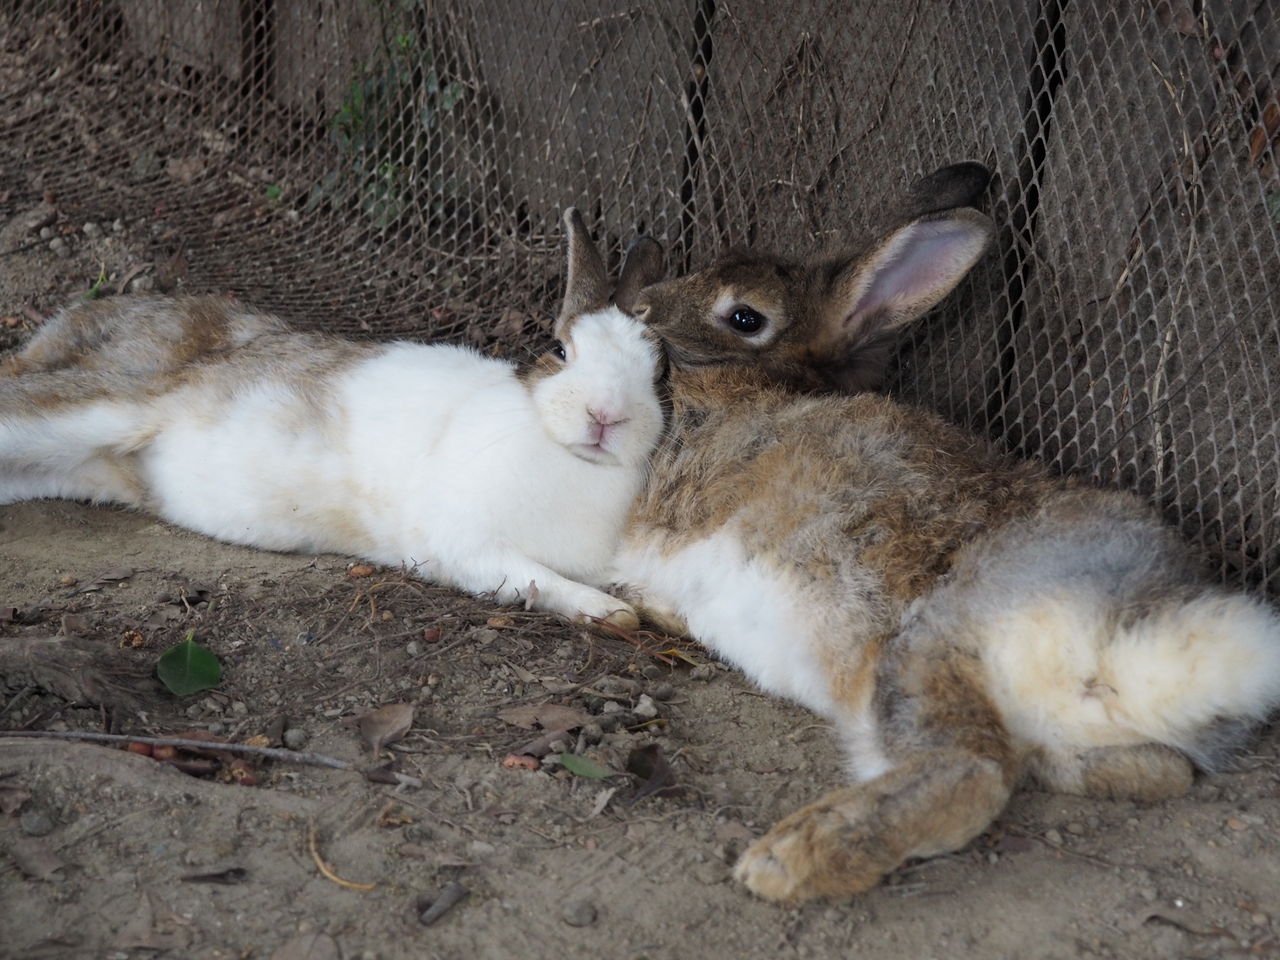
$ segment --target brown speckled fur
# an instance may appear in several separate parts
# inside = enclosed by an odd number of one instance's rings
[[[1265,691],[1239,703],[1237,718],[1189,730],[1168,728],[1168,741],[1105,745],[1131,735],[1123,723],[1093,741],[1036,741],[1038,696],[1105,702],[1118,696],[1113,680],[1101,674],[1073,682],[1041,674],[1022,652],[1070,638],[1075,616],[1100,617],[1109,638],[1201,603],[1229,609],[1241,629],[1279,640],[1265,607],[1204,582],[1192,552],[1137,498],[1050,476],[1040,464],[1019,462],[926,412],[875,395],[822,392],[872,382],[883,356],[877,337],[936,304],[969,264],[942,286],[896,305],[876,330],[847,324],[848,300],[894,234],[853,258],[800,264],[761,256],[734,256],[709,269],[643,290],[636,307],[667,342],[673,366],[671,431],[655,456],[652,482],[635,507],[619,559],[621,584],[641,612],[666,629],[682,629],[699,618],[698,598],[680,586],[704,578],[718,599],[700,637],[728,658],[779,670],[767,651],[774,642],[815,667],[800,683],[821,684],[854,759],[874,741],[868,780],[833,791],[781,821],[743,855],[736,875],[759,895],[783,901],[866,891],[905,859],[957,849],[987,827],[1025,776],[1051,789],[1088,796],[1153,800],[1182,793],[1192,781],[1188,752],[1210,768],[1269,705]],[[725,604],[765,602],[715,585],[736,576],[753,578],[793,600],[792,614],[810,625],[769,624],[781,634],[752,634],[749,608],[724,618]],[[766,311],[777,332],[766,347],[726,329],[725,303]],[[938,212],[922,201],[929,221],[953,218],[961,230],[987,231],[985,218],[971,210]],[[1177,698],[1180,639],[1175,630],[1160,652]],[[1231,669],[1248,671],[1248,647],[1240,647]],[[722,567],[705,566],[709,550],[724,550]],[[1004,684],[1042,685],[1023,695],[993,678]]]

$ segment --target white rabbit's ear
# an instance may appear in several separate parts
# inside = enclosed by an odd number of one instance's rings
[[[826,320],[828,346],[838,349],[842,345],[852,346],[907,324],[937,304],[967,274],[986,250],[994,231],[990,219],[973,209],[959,209],[915,220],[889,234],[869,254],[850,264],[836,277]]]
[[[624,312],[632,313],[636,298],[642,289],[661,280],[664,273],[664,252],[662,246],[650,237],[642,236],[635,240],[626,253],[614,297],[615,304]]]
[[[611,291],[604,263],[577,209],[570,208],[565,211],[563,220],[565,231],[567,258],[567,279],[564,300],[556,325],[558,329],[567,321],[579,315],[601,309],[608,305]]]

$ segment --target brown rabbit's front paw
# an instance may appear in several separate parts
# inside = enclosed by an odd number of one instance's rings
[[[745,851],[734,870],[735,878],[758,896],[775,901],[795,901],[827,896],[847,896],[863,892],[875,886],[890,867],[883,866],[885,851],[883,845],[852,824],[838,811],[820,801],[793,814],[777,824]]]

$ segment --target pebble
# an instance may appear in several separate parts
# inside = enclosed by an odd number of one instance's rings
[[[1046,840],[1057,847],[1063,843],[1063,838],[1061,833],[1055,829],[1049,829],[1044,835]]]
[[[1071,822],[1066,825],[1066,831],[1074,835],[1082,835],[1085,833],[1085,829],[1084,825],[1078,822]]]
[[[470,635],[473,642],[478,645],[486,645],[491,644],[500,637],[497,630],[482,627],[474,629]]]
[[[646,679],[651,681],[659,679],[662,675],[662,670],[654,664],[647,664],[641,669],[641,673]]]
[[[231,711],[234,715],[242,717],[248,715],[248,708],[246,703],[242,701],[234,701],[231,706]]]
[[[652,698],[646,694],[641,694],[632,712],[636,718],[643,720],[649,720],[655,718],[658,714],[658,710]]]
[[[587,744],[593,745],[599,743],[603,737],[604,731],[600,724],[592,722],[583,726],[581,732],[582,737]]]
[[[709,860],[694,866],[691,871],[694,878],[699,882],[708,886],[720,884],[728,879],[729,871],[724,863]]]
[[[1158,897],[1158,891],[1153,887],[1144,887],[1139,892],[1140,896],[1147,902],[1154,902]]]
[[[116,233],[120,233],[124,231],[125,227],[124,221],[118,217],[111,225],[112,231]]]
[[[321,715],[326,718],[331,719],[335,719],[341,716],[343,712],[343,708],[339,707],[324,710]]]
[[[306,730],[300,727],[291,727],[284,732],[282,739],[285,746],[292,750],[300,750],[308,744],[309,736]]]
[[[54,237],[49,243],[49,249],[59,256],[70,256],[70,250],[63,238],[59,237]]]
[[[587,900],[572,900],[565,904],[561,912],[561,918],[567,924],[574,927],[584,927],[593,924],[597,917],[597,910],[593,903]]]
[[[418,657],[421,653],[421,646],[418,641],[414,640],[406,644],[406,648],[405,649],[408,656],[413,657]]]
[[[134,292],[150,292],[154,289],[155,283],[153,278],[148,275],[142,275],[136,277],[130,282],[129,289]]]
[[[48,835],[54,830],[55,825],[49,816],[38,810],[32,810],[21,815],[20,826],[23,832],[31,836],[39,837]]]
[[[655,685],[651,692],[653,699],[660,701],[666,701],[671,699],[675,693],[674,685],[664,682]]]
[[[1269,918],[1267,914],[1262,912],[1256,912],[1251,915],[1251,921],[1254,926],[1265,926],[1269,923]]]
[[[51,240],[55,235],[55,231],[50,226],[45,226],[40,229],[39,234],[41,240]]]
[[[101,236],[103,232],[101,227],[94,221],[89,221],[84,224],[82,229],[84,234],[90,238],[97,238]]]
[[[703,664],[693,668],[690,672],[689,676],[691,680],[709,682],[712,678],[715,672],[713,667],[709,664]]]
[[[602,714],[609,715],[624,712],[625,708],[618,702],[610,700],[604,703],[601,710]]]

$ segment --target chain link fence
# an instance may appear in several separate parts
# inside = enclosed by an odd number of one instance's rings
[[[673,270],[702,266],[731,244],[816,252],[883,225],[910,179],[955,159],[981,159],[997,171],[988,205],[1000,228],[997,249],[944,307],[922,324],[896,360],[895,392],[1062,469],[1140,491],[1207,548],[1225,580],[1280,594],[1276,389],[1280,376],[1280,15],[1269,0],[977,0],[971,3],[724,0],[504,0],[0,0],[0,212],[9,218],[52,196],[62,217],[145,221],[156,263],[179,263],[186,290],[229,290],[303,324],[356,334],[458,338],[513,354],[535,340],[559,293],[558,211],[580,205],[615,259],[638,230],[664,241]]]

